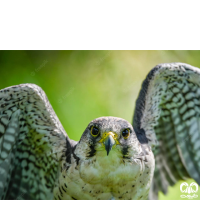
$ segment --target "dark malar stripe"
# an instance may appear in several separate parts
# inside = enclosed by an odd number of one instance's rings
[[[124,146],[122,150],[123,158],[127,158],[128,160],[129,156],[128,158],[129,147],[127,146],[125,146],[125,148]]]
[[[91,151],[90,151],[88,156],[86,157],[92,157],[96,154],[95,145],[94,143],[89,146]]]

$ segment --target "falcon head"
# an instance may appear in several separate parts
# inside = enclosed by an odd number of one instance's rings
[[[120,118],[112,117],[102,117],[96,119],[89,123],[80,140],[76,146],[74,152],[74,158],[78,164],[77,168],[79,171],[81,178],[86,182],[92,184],[96,183],[103,184],[107,187],[112,187],[118,184],[125,184],[129,181],[136,180],[136,177],[140,175],[141,163],[138,159],[142,150],[141,144],[139,142],[131,124],[125,120]]]
[[[123,119],[115,117],[100,117],[90,122],[83,134],[76,148],[76,152],[77,156],[84,158],[90,158],[99,154],[102,156],[112,156],[113,153],[118,154],[119,157],[124,158],[130,158],[137,149],[139,142],[132,126],[129,122]]]

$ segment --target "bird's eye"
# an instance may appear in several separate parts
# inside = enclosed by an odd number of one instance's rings
[[[122,137],[123,135],[124,139],[127,139],[130,135],[130,130],[128,129],[124,129],[122,132]]]
[[[98,128],[94,126],[91,128],[91,135],[95,137],[99,134],[99,128]]]

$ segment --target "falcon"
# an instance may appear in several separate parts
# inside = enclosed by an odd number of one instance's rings
[[[24,199],[35,200],[88,200],[92,199],[103,200],[134,200],[157,199],[158,191],[162,191],[166,195],[168,187],[174,185],[177,181],[192,178],[200,185],[200,70],[187,64],[181,63],[166,63],[157,65],[149,73],[143,83],[136,103],[132,125],[124,119],[113,117],[102,117],[95,119],[89,123],[78,142],[70,139],[64,129],[54,111],[44,92],[39,86],[32,84],[23,84],[6,88],[0,91],[0,200]]]

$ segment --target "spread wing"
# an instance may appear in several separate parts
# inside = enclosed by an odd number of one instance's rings
[[[147,143],[152,144],[156,163],[153,183],[150,195],[150,199],[156,199],[159,190],[166,194],[169,185],[174,185],[178,180],[190,177],[193,178],[200,186],[200,71],[199,69],[183,63],[171,63],[167,64],[161,64],[152,69],[144,81],[136,103],[136,105],[133,122],[133,126],[140,142],[143,143]]]
[[[73,142],[68,137],[55,113],[50,104],[43,90],[39,87],[33,84],[23,84],[6,88],[0,91],[0,178],[0,199],[15,199],[44,200],[53,198],[52,192],[57,179],[59,162],[64,154],[63,153],[70,149]]]

